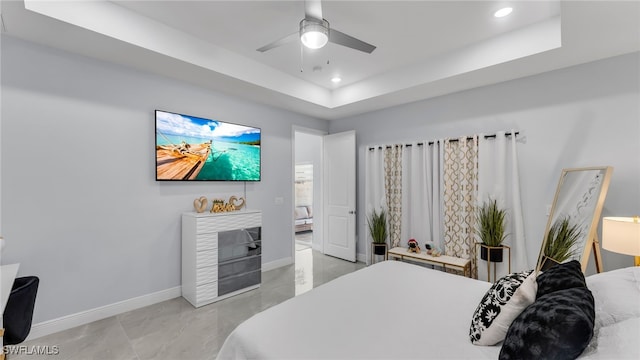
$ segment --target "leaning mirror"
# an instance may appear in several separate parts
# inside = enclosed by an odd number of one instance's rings
[[[545,231],[537,264],[537,269],[543,271],[558,263],[562,263],[577,259],[581,263],[583,272],[586,270],[590,254],[593,249],[596,269],[597,273],[602,271],[602,263],[599,243],[597,236],[597,228],[613,169],[612,167],[590,167],[584,168],[563,169],[557,188]]]

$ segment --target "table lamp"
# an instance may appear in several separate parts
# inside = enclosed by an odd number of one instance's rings
[[[607,217],[603,218],[603,222],[602,239],[603,237],[602,247],[607,250],[618,253],[635,256],[635,266],[640,266],[640,216],[632,217]]]

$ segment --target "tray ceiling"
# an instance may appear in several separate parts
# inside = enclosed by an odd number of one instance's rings
[[[161,74],[209,88],[315,117],[332,120],[374,110],[486,85],[640,50],[640,3],[608,1],[322,1],[323,16],[333,27],[378,47],[371,55],[331,43],[318,50],[303,49],[298,41],[261,53],[255,49],[296,31],[304,13],[304,3],[299,1],[38,1],[2,1],[3,33],[81,54]],[[514,8],[513,14],[504,18],[494,18],[493,13],[506,4]],[[335,75],[343,80],[337,84],[330,81]]]

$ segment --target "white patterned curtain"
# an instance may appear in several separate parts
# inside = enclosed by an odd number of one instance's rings
[[[393,146],[388,146],[384,148],[384,161],[385,187],[386,203],[389,226],[389,240],[392,247],[400,246],[401,240],[402,201],[402,145],[395,145]]]
[[[479,206],[490,198],[496,200],[499,207],[506,210],[506,232],[508,236],[504,243],[511,247],[511,272],[517,272],[532,269],[528,261],[520,192],[518,160],[515,135],[508,138],[504,131],[499,131],[494,138],[486,138],[482,135],[479,140],[478,193],[477,205]],[[496,265],[496,279],[508,274],[508,263],[507,257],[509,252],[504,250],[505,261]],[[482,265],[477,272],[480,279],[487,279],[487,269]],[[515,133],[512,129],[511,134]]]
[[[379,211],[386,208],[385,184],[384,167],[384,156],[382,148],[370,148],[367,153],[365,165],[366,169],[366,178],[365,189],[366,197],[365,202],[366,214],[367,218],[373,210]],[[368,240],[365,248],[367,264],[369,263],[371,258],[371,247],[367,245],[372,241],[367,227],[366,235]]]
[[[474,136],[470,138],[462,137],[454,141],[445,139],[444,144],[444,202],[445,206],[444,217],[444,241],[445,255],[471,260],[471,266],[472,276],[477,278],[477,271],[474,232],[475,220],[475,208],[477,195],[478,153],[478,137]]]

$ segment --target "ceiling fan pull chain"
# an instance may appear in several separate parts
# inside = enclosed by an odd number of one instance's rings
[[[300,43],[300,72],[302,73],[304,71],[303,54],[304,51],[302,43]]]

